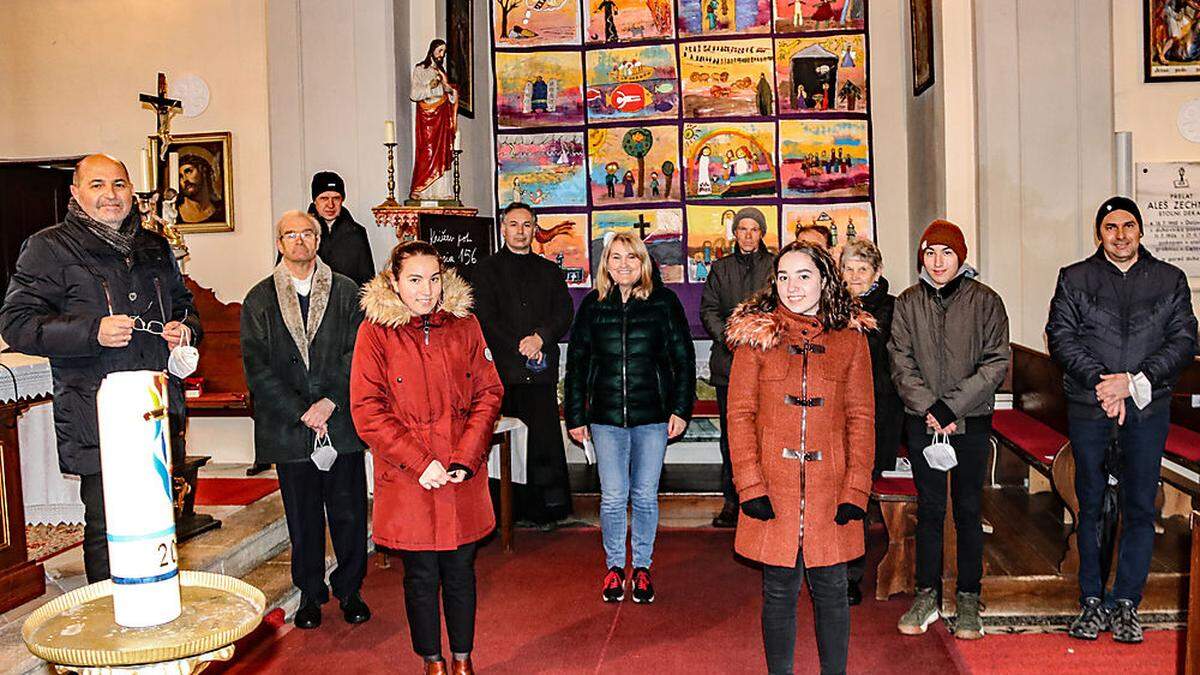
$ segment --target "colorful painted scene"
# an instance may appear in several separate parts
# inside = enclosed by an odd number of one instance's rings
[[[780,33],[793,33],[840,30],[855,31],[865,29],[866,0],[773,0],[775,8],[776,31]]]
[[[763,33],[769,31],[771,19],[771,0],[679,0],[679,22],[678,27],[680,36]]]
[[[695,42],[680,44],[681,76],[684,104],[684,115],[688,117],[775,116],[773,51],[771,38],[717,42]]]
[[[558,265],[570,287],[586,288],[591,286],[591,272],[589,262],[588,219],[587,214],[568,213],[538,212],[537,225],[532,246],[533,251]]]
[[[582,132],[539,134],[497,134],[497,200],[500,205],[516,202],[523,202],[535,207],[568,206],[587,206],[584,137]]]
[[[577,45],[581,43],[579,8],[579,0],[493,0],[494,36],[495,45],[499,47],[531,47],[553,45]]]
[[[582,124],[584,120],[582,66],[579,54],[568,52],[543,52],[521,53],[495,52],[496,102],[498,128],[507,129],[560,125]]]
[[[867,72],[865,41],[863,33],[811,38],[793,38],[776,40],[776,75],[779,93],[779,114],[866,112]]]
[[[869,156],[867,120],[779,120],[782,197],[868,197],[870,192],[871,170]]]
[[[625,128],[593,128],[588,130],[589,144],[589,176],[593,205],[607,205],[680,200],[679,152],[677,127],[672,125]]]
[[[674,37],[673,0],[583,0],[588,9],[586,41],[591,44],[609,44]]]
[[[778,175],[775,159],[775,125],[772,121],[734,124],[722,123],[687,124],[684,128],[685,188],[688,199],[722,199],[775,195]]]
[[[589,51],[586,56],[586,77],[587,87],[585,97],[589,122],[621,120],[678,118],[679,112],[679,88],[674,45],[656,45]]]
[[[783,240],[785,245],[795,240],[795,233],[800,226],[822,225],[830,229],[834,239],[834,246],[840,245],[853,238],[874,239],[874,228],[871,204],[867,202],[839,204],[783,204]],[[689,213],[689,227],[692,220]]]
[[[641,237],[651,255],[657,263],[664,283],[682,283],[684,275],[682,212],[677,209],[650,209],[646,210],[593,211],[591,251],[591,259],[593,263],[593,275],[598,273],[604,246],[614,233],[624,231],[634,231]]]
[[[689,282],[704,283],[715,261],[734,252],[735,241],[733,233],[737,214],[744,209],[756,209],[766,222],[766,231],[763,241],[772,252],[778,252],[780,241],[777,206],[773,205],[749,205],[736,207],[724,206],[696,206],[688,205],[687,210],[688,231],[687,236],[687,272]]]

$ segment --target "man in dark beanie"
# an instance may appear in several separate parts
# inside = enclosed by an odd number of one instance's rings
[[[703,325],[713,340],[710,355],[710,383],[715,386],[721,427],[720,446],[722,457],[722,489],[725,501],[722,510],[712,521],[713,527],[736,527],[739,506],[737,494],[733,484],[726,424],[726,412],[732,354],[725,343],[725,324],[736,306],[768,283],[774,258],[762,241],[767,229],[765,216],[758,207],[745,207],[736,213],[733,220],[733,237],[735,244],[731,253],[715,261],[705,283],[700,305],[700,314]]]
[[[1068,409],[1069,434],[1076,465],[1075,484],[1080,506],[1078,519],[1080,614],[1069,627],[1071,637],[1093,640],[1110,627],[1116,642],[1139,643],[1144,638],[1137,612],[1149,569],[1154,539],[1155,501],[1162,457],[1169,427],[1170,395],[1182,371],[1197,353],[1197,325],[1186,275],[1179,268],[1155,258],[1140,244],[1144,230],[1138,205],[1126,197],[1111,197],[1100,206],[1095,217],[1095,232],[1100,244],[1093,256],[1060,270],[1046,328],[1051,356],[1062,366]],[[1114,438],[1120,449],[1121,533],[1115,579],[1109,603],[1104,602],[1106,581],[1100,570],[1099,518],[1107,477],[1105,454]]]
[[[375,276],[375,267],[366,230],[358,223],[344,206],[345,188],[343,178],[331,171],[320,171],[313,176],[311,187],[312,203],[307,211],[316,217],[321,226],[321,240],[318,256],[335,272],[348,277],[360,287]]]
[[[954,633],[959,640],[983,638],[980,600],[983,552],[982,493],[991,447],[991,424],[995,394],[1006,377],[1010,359],[1009,324],[1004,304],[998,294],[975,278],[975,270],[964,262],[968,251],[960,228],[945,220],[934,220],[923,233],[918,248],[919,282],[901,293],[895,303],[889,350],[892,378],[906,411],[905,433],[918,499],[916,538],[916,599],[897,624],[901,634],[922,634],[939,616],[943,564],[942,553],[949,469],[957,543],[957,614]],[[923,451],[934,443],[934,433],[952,446],[957,464],[948,469],[934,452],[928,456]]]

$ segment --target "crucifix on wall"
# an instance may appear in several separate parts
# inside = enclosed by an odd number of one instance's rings
[[[157,91],[156,95],[141,93],[138,98],[145,106],[156,112],[157,124],[157,134],[159,141],[159,161],[165,160],[170,142],[170,121],[172,116],[182,111],[182,101],[167,97],[167,83],[165,74],[160,71],[157,75]]]

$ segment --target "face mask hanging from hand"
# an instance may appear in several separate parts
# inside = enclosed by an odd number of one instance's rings
[[[185,379],[194,373],[198,367],[199,353],[197,349],[189,344],[191,332],[185,325],[183,329],[183,335],[178,345],[170,351],[167,370],[171,374],[181,379]]]
[[[336,461],[337,457],[337,453],[331,442],[328,434],[315,436],[314,443],[314,448],[310,458],[319,470],[323,472],[328,472]]]
[[[941,471],[948,471],[957,465],[956,451],[949,441],[949,435],[935,432],[931,442],[923,451],[923,456],[931,468]]]

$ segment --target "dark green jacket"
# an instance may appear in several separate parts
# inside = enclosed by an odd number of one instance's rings
[[[657,282],[646,300],[633,298],[622,304],[617,288],[601,301],[595,289],[585,296],[578,310],[568,346],[564,398],[564,415],[568,429],[593,424],[629,427],[666,422],[673,413],[687,421],[691,416],[695,395],[695,355],[687,321],[681,304],[674,293]]]

